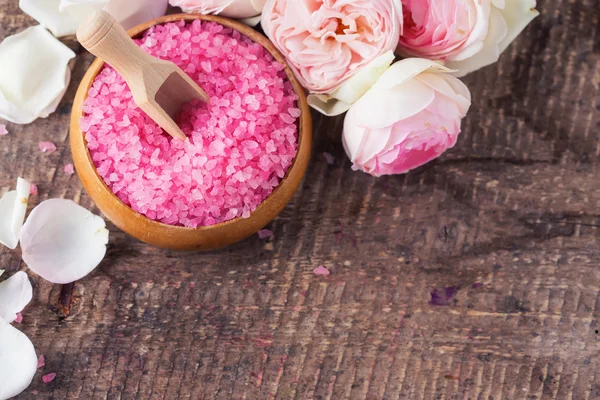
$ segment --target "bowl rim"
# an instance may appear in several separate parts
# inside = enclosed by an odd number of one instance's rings
[[[311,146],[312,140],[312,119],[306,96],[306,92],[299,82],[290,66],[281,53],[272,43],[269,39],[260,32],[240,22],[223,17],[193,13],[179,13],[166,15],[141,24],[128,30],[129,36],[135,39],[154,26],[174,22],[184,21],[188,23],[198,20],[218,23],[226,27],[236,30],[254,42],[260,44],[271,54],[273,58],[284,66],[284,70],[298,98],[297,107],[301,110],[301,114],[298,118],[298,143],[295,157],[278,185],[268,197],[263,200],[255,210],[251,212],[250,218],[264,208],[269,207],[269,203],[275,199],[282,188],[283,183],[299,165],[299,155],[303,146]],[[199,226],[195,228],[168,224],[154,220],[136,211],[120,199],[108,186],[99,174],[90,153],[84,133],[80,127],[80,119],[83,115],[83,104],[95,79],[107,63],[96,57],[88,68],[81,81],[73,102],[73,108],[71,114],[71,127],[77,126],[76,132],[71,128],[70,136],[76,136],[81,138],[85,152],[86,159],[103,191],[121,206],[126,208],[133,217],[142,219],[148,224],[157,228],[175,230],[181,233],[195,233],[206,232],[216,229],[222,229],[235,224],[244,218],[240,216],[230,220],[207,226]],[[303,176],[308,166],[304,165]],[[77,170],[78,176],[82,179],[81,173]],[[87,81],[88,85],[82,85]]]

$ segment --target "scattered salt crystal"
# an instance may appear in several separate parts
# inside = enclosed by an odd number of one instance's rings
[[[21,313],[17,313],[16,316],[15,320],[13,321],[19,324],[21,324],[23,320],[23,317]]]
[[[52,373],[42,376],[42,380],[44,384],[47,384],[51,382],[56,378],[57,374],[55,373]]]
[[[2,124],[0,124],[0,136],[3,136],[8,134],[9,133],[6,127],[6,125]]]
[[[45,366],[45,359],[44,355],[40,355],[38,359],[37,365],[37,369],[39,369]]]
[[[71,163],[64,165],[64,170],[65,174],[69,175],[73,175],[74,173],[74,165]]]
[[[89,150],[98,172],[114,193],[126,204],[150,218],[169,224],[194,227],[211,225],[239,217],[246,218],[271,194],[287,171],[297,151],[297,119],[300,113],[292,86],[282,72],[283,66],[273,59],[264,48],[238,33],[213,22],[188,24],[182,23],[154,27],[136,42],[152,55],[172,60],[205,89],[211,98],[208,104],[196,103],[185,105],[178,123],[189,139],[184,143],[170,138],[134,104],[130,91],[120,75],[106,66],[97,77],[85,100],[80,127],[85,132]]]
[[[258,235],[260,239],[264,239],[272,237],[274,235],[272,231],[267,229],[263,229],[258,231]]]
[[[37,185],[33,184],[30,183],[30,195],[37,195],[38,193],[38,189]]]
[[[57,150],[57,148],[55,144],[51,142],[45,141],[43,141],[39,143],[39,147],[42,153],[51,153]]]
[[[328,269],[321,265],[314,269],[313,272],[315,275],[319,275],[326,276],[330,275],[330,271]]]

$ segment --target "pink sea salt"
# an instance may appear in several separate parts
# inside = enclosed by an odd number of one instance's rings
[[[43,141],[39,143],[39,145],[40,151],[43,153],[51,153],[57,150],[57,148],[55,144],[51,142],[45,141]]]
[[[134,104],[130,90],[119,75],[110,66],[103,69],[88,92],[80,127],[85,133],[89,150],[98,172],[110,189],[127,205],[150,218],[168,224],[192,227],[212,225],[239,217],[248,217],[277,187],[295,158],[298,141],[298,118],[301,113],[297,106],[297,97],[280,64],[261,46],[237,32],[216,23],[195,21],[189,25],[182,21],[151,28],[138,43],[148,53],[174,62],[193,78],[210,96],[208,104],[196,103],[187,105],[179,117],[179,125],[190,139],[185,142],[170,138]]]
[[[8,134],[9,133],[7,129],[6,125],[2,124],[0,124],[0,136],[3,136]]]
[[[37,365],[37,369],[40,369],[45,366],[45,359],[44,355],[40,355],[38,359]]]
[[[66,164],[63,169],[65,174],[69,175],[73,175],[74,173],[74,165],[71,163],[67,164]]]
[[[23,317],[21,313],[17,313],[16,315],[15,322],[19,324],[21,324],[23,320]]]
[[[33,184],[30,184],[30,195],[37,195],[38,193],[38,189],[37,185]]]

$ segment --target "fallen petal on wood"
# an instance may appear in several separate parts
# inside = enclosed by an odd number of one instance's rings
[[[45,118],[55,111],[63,96],[69,84],[71,74],[68,65],[69,61],[75,57],[75,53],[59,41],[40,25],[32,27],[20,33],[6,38],[0,45],[0,111],[0,118],[19,124],[28,124],[39,118]]]
[[[69,200],[63,199],[51,199],[43,202],[34,209],[29,216],[21,232],[22,258],[31,270],[52,283],[63,284],[71,283],[84,277],[97,267],[105,256],[109,233],[102,218],[93,214],[84,208]]]

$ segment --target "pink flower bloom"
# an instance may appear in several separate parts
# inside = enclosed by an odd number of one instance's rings
[[[65,174],[69,175],[73,175],[74,173],[74,165],[71,163],[68,164],[64,166],[64,170]]]
[[[169,0],[172,6],[180,7],[185,12],[207,14],[218,14],[226,17],[235,18],[248,18],[260,15],[267,0]]]
[[[375,176],[405,173],[436,158],[449,148],[455,145],[461,129],[461,120],[466,115],[471,103],[471,96],[467,87],[456,78],[446,73],[449,70],[430,60],[410,58],[395,63],[364,96],[353,105],[347,113],[344,125],[343,142],[347,153],[353,163],[353,169],[360,170]]]
[[[55,144],[51,142],[46,142],[41,142],[39,143],[39,147],[42,153],[51,153],[55,151],[56,151],[57,148]]]
[[[461,76],[497,61],[500,55],[516,37],[538,13],[535,9],[536,0],[403,0],[404,28],[398,44],[398,54],[444,61],[449,68],[458,70],[456,76]]]
[[[312,93],[327,93],[333,91],[372,61],[387,52],[396,48],[402,27],[402,13],[400,0],[267,0],[262,17],[262,25],[266,34],[287,59],[302,84]]]

